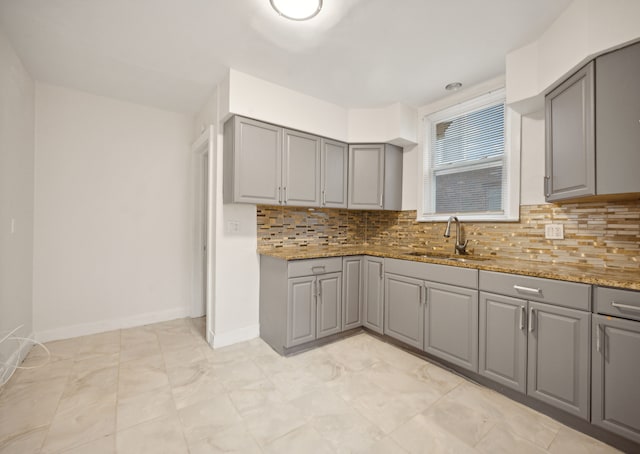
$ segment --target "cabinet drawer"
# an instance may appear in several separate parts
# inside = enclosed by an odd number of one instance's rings
[[[342,270],[342,257],[335,257],[333,258],[326,258],[303,260],[298,260],[290,261],[288,265],[288,277],[293,277],[308,276],[318,274],[322,274],[334,272],[338,272]]]
[[[392,259],[385,259],[385,272],[410,277],[427,281],[440,283],[469,288],[478,288],[478,270],[445,265],[425,263],[408,260]]]
[[[486,271],[479,271],[479,284],[480,290],[519,298],[527,300],[545,302],[560,306],[587,311],[591,311],[590,298],[590,285],[533,277]]]
[[[600,314],[613,315],[618,317],[636,320],[640,320],[640,292],[635,291],[600,287],[595,287],[594,294],[595,312]]]

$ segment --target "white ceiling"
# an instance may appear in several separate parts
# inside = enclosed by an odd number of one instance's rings
[[[266,0],[0,0],[0,26],[34,78],[41,81],[176,111],[195,112],[230,67],[255,76],[346,107],[380,107],[398,101],[418,107],[445,96],[444,85],[459,80],[468,86],[504,73],[504,54],[536,39],[568,5],[571,0],[324,0],[324,8],[316,18],[307,22],[292,22],[277,16]]]

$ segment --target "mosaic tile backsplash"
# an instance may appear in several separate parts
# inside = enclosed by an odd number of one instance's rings
[[[470,241],[467,250],[476,255],[507,257],[556,263],[582,264],[597,267],[620,268],[638,270],[640,280],[640,199],[631,201],[582,203],[557,205],[551,204],[520,206],[520,222],[502,223],[463,223],[463,236]],[[448,239],[443,237],[445,223],[416,222],[416,211],[367,211],[332,209],[315,209],[273,206],[257,206],[258,249],[334,245],[384,245],[452,253],[455,235]],[[545,240],[544,235],[544,224],[559,223],[564,225],[564,240]]]

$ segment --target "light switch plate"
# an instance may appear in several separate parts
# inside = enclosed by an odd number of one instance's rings
[[[545,224],[545,239],[564,239],[563,224]]]

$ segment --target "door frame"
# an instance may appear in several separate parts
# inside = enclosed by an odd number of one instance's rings
[[[193,244],[194,250],[193,277],[193,286],[191,310],[191,317],[197,317],[206,316],[206,337],[209,344],[213,343],[213,329],[215,317],[214,290],[214,282],[213,277],[215,273],[214,262],[215,251],[214,234],[214,222],[215,212],[213,208],[216,180],[215,130],[213,125],[209,125],[191,146],[192,156],[192,173],[194,185],[194,233]],[[202,253],[205,243],[207,247],[205,257]],[[205,197],[208,202],[204,209]],[[203,167],[206,162],[207,168]]]

